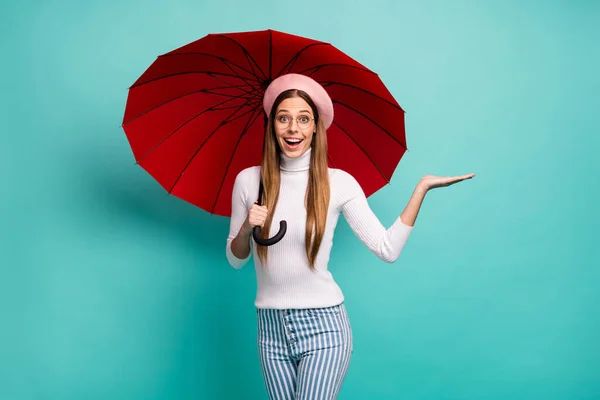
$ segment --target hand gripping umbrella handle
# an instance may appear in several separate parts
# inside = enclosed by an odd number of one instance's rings
[[[260,235],[260,227],[256,225],[253,229],[253,237],[256,243],[265,246],[270,246],[277,243],[283,238],[286,233],[287,227],[287,222],[284,220],[280,220],[280,230],[276,235],[271,238],[267,239],[263,239]]]
[[[271,238],[265,239],[260,236],[261,229],[258,225],[253,228],[253,238],[258,245],[269,246],[276,244],[285,236],[287,229],[287,222],[284,220],[280,220],[280,230],[276,235]],[[259,190],[259,194],[258,198],[257,203],[261,200],[262,196],[263,188],[262,181],[261,179]]]

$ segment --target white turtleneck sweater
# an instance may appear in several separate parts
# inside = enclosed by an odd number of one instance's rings
[[[329,168],[331,195],[325,233],[315,263],[316,271],[310,269],[305,251],[306,210],[304,204],[305,193],[307,188],[311,149],[298,158],[291,158],[281,155],[281,175],[279,199],[274,215],[269,237],[275,236],[279,229],[279,220],[287,220],[287,233],[280,242],[268,247],[266,266],[262,264],[256,252],[256,244],[250,235],[251,252],[246,259],[239,259],[231,252],[231,244],[248,216],[248,211],[257,199],[259,190],[260,166],[246,168],[237,175],[234,185],[232,199],[232,213],[226,247],[227,258],[232,267],[240,269],[254,256],[257,284],[256,307],[282,309],[324,307],[337,305],[343,302],[344,296],[327,267],[333,242],[333,236],[340,212],[344,216],[352,230],[367,248],[384,261],[392,263],[398,258],[413,228],[403,223],[399,216],[387,231],[369,206],[364,192],[353,176],[343,170]]]

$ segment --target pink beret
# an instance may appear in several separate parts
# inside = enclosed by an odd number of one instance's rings
[[[330,127],[333,121],[334,113],[332,101],[325,89],[317,82],[313,79],[305,75],[300,74],[290,73],[279,77],[272,81],[265,91],[263,102],[263,106],[266,113],[270,115],[271,109],[275,100],[280,93],[289,89],[300,89],[308,94],[315,104],[318,110],[320,119],[322,119],[326,129]]]

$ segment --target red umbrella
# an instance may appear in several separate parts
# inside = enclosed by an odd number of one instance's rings
[[[262,106],[263,91],[274,78],[287,73],[299,73],[312,77],[326,89],[334,104],[335,119],[328,131],[329,167],[342,169],[353,175],[368,197],[389,182],[398,163],[406,150],[404,113],[377,75],[330,44],[272,30],[209,35],[158,57],[130,88],[122,125],[137,163],[153,177],[171,194],[216,215],[230,216],[233,184],[237,174],[243,169],[261,163],[265,116]]]

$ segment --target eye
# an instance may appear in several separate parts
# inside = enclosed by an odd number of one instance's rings
[[[278,120],[283,123],[287,123],[289,120],[288,116],[282,115],[284,116],[280,116]]]
[[[310,119],[309,118],[308,116],[301,116],[300,118],[300,122],[303,123],[308,123]]]

